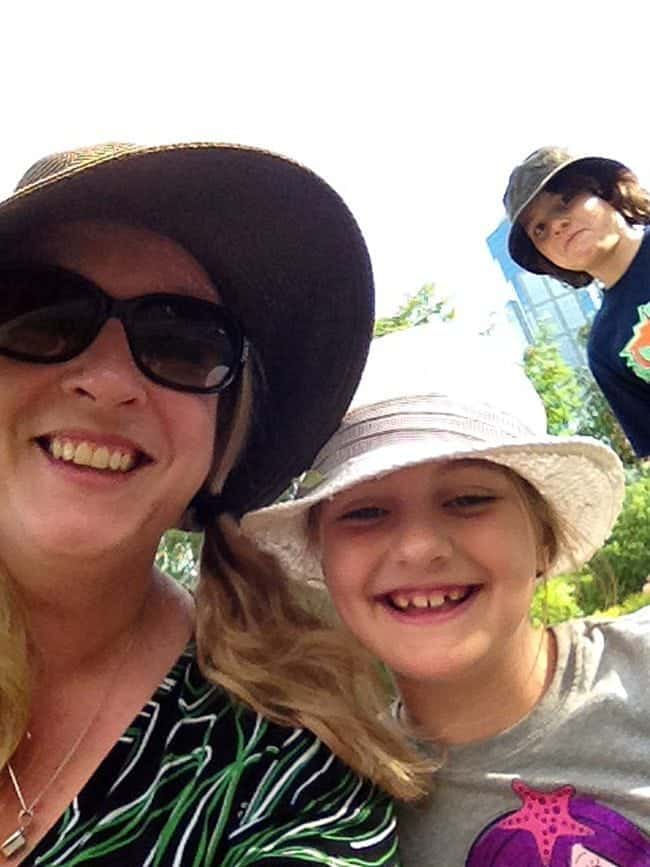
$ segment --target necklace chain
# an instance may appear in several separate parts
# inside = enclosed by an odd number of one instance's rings
[[[19,827],[0,844],[0,851],[7,859],[23,848],[27,843],[26,831],[34,816],[35,808],[56,781],[72,759],[97,720],[107,697],[111,693],[113,684],[132,648],[135,640],[137,630],[135,628],[124,652],[120,657],[101,697],[96,709],[48,780],[28,805],[11,762],[7,761],[7,771],[20,807],[18,815]]]

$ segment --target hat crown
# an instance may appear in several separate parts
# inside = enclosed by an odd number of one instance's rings
[[[50,180],[60,175],[66,174],[107,159],[111,159],[136,150],[140,147],[131,143],[109,142],[60,152],[42,157],[30,166],[20,179],[14,190],[17,192],[35,184]]]
[[[509,419],[507,439],[512,437],[512,425],[544,437],[547,432],[546,412],[540,397],[527,377],[520,363],[503,352],[495,338],[472,334],[453,324],[433,322],[375,339],[371,345],[368,361],[347,415],[356,415],[357,411],[373,405],[380,407],[391,401],[427,396],[450,397],[457,406],[456,414],[475,414],[478,406],[498,418]],[[446,415],[440,416],[440,424],[444,426]]]
[[[506,356],[499,341],[489,336],[469,335],[453,324],[430,323],[373,340],[366,370],[344,423],[318,454],[309,473],[295,486],[295,498],[244,516],[242,530],[267,552],[272,553],[295,580],[323,582],[321,562],[310,531],[309,513],[315,505],[359,484],[432,461],[475,460],[488,461],[511,470],[533,486],[556,514],[559,526],[564,529],[555,560],[549,564],[547,575],[573,570],[588,560],[609,534],[622,504],[625,478],[618,458],[610,448],[591,438],[547,435],[544,406],[520,364]]]
[[[524,161],[513,170],[510,176],[503,200],[506,212],[510,221],[514,222],[527,204],[542,188],[547,180],[562,167],[574,161],[575,157],[565,148],[554,146],[546,146],[536,150],[527,156]]]

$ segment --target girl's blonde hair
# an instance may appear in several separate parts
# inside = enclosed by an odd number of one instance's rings
[[[399,729],[385,720],[389,697],[387,680],[374,660],[341,625],[333,623],[323,591],[292,583],[272,557],[259,551],[240,531],[235,519],[224,514],[206,527],[200,580],[197,590],[197,638],[200,664],[206,676],[264,717],[285,726],[309,728],[349,766],[396,797],[410,801],[424,794],[430,770]],[[243,446],[252,413],[252,376],[248,369],[229,424],[230,435],[222,453],[213,487],[226,477]]]
[[[501,467],[518,491],[533,524],[544,567],[538,574],[538,578],[543,577],[551,568],[557,559],[561,550],[566,551],[571,550],[570,537],[575,534],[575,530],[562,521],[552,506],[543,496],[535,486],[515,471],[506,467]]]
[[[309,728],[349,766],[397,798],[410,801],[425,793],[430,770],[398,728],[385,720],[389,697],[387,682],[373,658],[343,628],[332,623],[324,610],[323,591],[307,586],[296,592],[272,556],[260,552],[241,532],[233,519],[223,515],[205,534],[202,574],[197,593],[197,633],[200,663],[206,675],[263,716],[284,726]]]

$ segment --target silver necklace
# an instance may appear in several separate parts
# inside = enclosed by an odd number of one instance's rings
[[[50,777],[28,806],[11,762],[7,762],[7,771],[20,807],[18,814],[18,828],[7,837],[0,845],[0,851],[5,858],[9,859],[17,852],[24,848],[27,843],[27,831],[35,813],[35,808],[72,759],[98,718],[107,697],[110,693],[117,674],[122,668],[122,663],[127,659],[135,640],[137,629],[135,629],[108,682],[96,710],[84,727]]]

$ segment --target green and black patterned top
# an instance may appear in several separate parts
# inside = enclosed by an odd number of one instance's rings
[[[269,867],[311,864],[380,867],[398,865],[394,818],[389,798],[353,774],[308,730],[279,727],[236,703],[221,689],[205,681],[198,668],[193,649],[188,648],[76,798],[23,864],[68,867],[189,867],[262,865]]]

